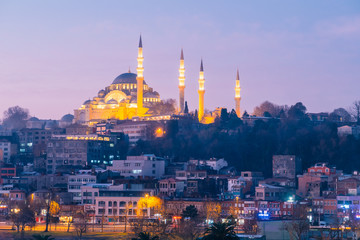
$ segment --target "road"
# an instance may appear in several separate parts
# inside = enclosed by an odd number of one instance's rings
[[[124,232],[125,228],[123,224],[121,225],[110,225],[104,224],[103,228],[102,229],[101,224],[97,224],[93,225],[94,224],[88,224],[88,232]],[[53,224],[49,225],[49,231],[63,232],[67,232],[68,228],[67,224],[63,224],[59,223],[57,225]],[[31,228],[27,226],[25,230],[41,231],[44,231],[46,226],[44,223],[37,223],[34,227]],[[0,222],[0,230],[9,230],[13,229],[13,227],[10,223],[4,222]],[[73,223],[70,227],[70,232],[74,232],[76,231],[74,226]],[[127,230],[130,230],[130,225],[127,225]]]

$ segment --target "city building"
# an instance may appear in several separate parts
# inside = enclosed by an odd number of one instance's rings
[[[317,197],[321,197],[323,193],[323,191],[328,190],[328,184],[329,180],[328,176],[310,173],[306,173],[302,175],[298,175],[298,188],[296,192],[298,196],[302,197],[303,198],[310,197],[314,198]]]
[[[20,147],[19,145],[19,150],[20,154],[26,155],[27,154],[33,154],[37,157],[45,154],[46,150],[46,146],[52,135],[57,135],[65,133],[65,129],[55,128],[48,129],[34,128],[24,128],[26,129],[22,129],[18,132]]]
[[[98,165],[111,165],[114,158],[119,156],[118,151],[120,150],[115,148],[115,140],[108,136],[101,136],[93,134],[94,135],[53,135],[51,139],[48,141],[47,148],[47,152],[46,169],[48,174],[55,173],[57,168],[61,166],[75,166]]]
[[[133,121],[128,121],[123,123],[115,125],[110,131],[116,133],[118,132],[126,134],[128,137],[129,143],[133,145],[134,144],[138,141],[141,140],[145,141],[148,140],[152,139],[156,130],[155,129],[155,128],[151,122]]]
[[[112,166],[107,167],[108,170],[120,172],[121,175],[127,177],[149,177],[160,178],[164,175],[165,171],[165,159],[157,157],[152,154],[146,154],[139,156],[127,156],[126,160],[115,160],[112,162]]]
[[[313,166],[309,168],[308,169],[308,173],[318,174],[327,175],[332,175],[337,173],[336,168],[335,166],[331,166],[326,163],[318,163]]]
[[[189,163],[198,166],[207,166],[216,171],[218,171],[223,168],[228,166],[228,165],[227,161],[222,158],[221,159],[211,158],[208,160],[195,160],[193,159],[189,160]]]
[[[302,166],[301,165],[301,160],[300,158],[293,155],[274,155],[273,158],[273,177],[284,177],[295,180],[297,175],[301,173]]]
[[[11,157],[15,155],[17,152],[17,144],[16,144],[13,136],[0,136],[0,164],[4,164],[9,163]]]
[[[10,166],[3,166],[1,167],[0,168],[0,184],[2,184],[3,183],[2,179],[5,178],[15,177],[16,175],[16,167]]]
[[[159,180],[159,195],[163,197],[181,197],[183,194],[185,188],[185,184],[184,181],[177,180],[173,178],[169,178],[165,179]]]
[[[345,196],[343,195],[356,195],[360,194],[360,179],[355,176],[351,177],[339,177],[336,182],[336,193],[339,197],[339,195]]]
[[[255,188],[255,196],[256,200],[260,200],[273,201],[282,200],[286,198],[287,196],[291,195],[291,191],[287,188],[276,186],[271,185],[262,183],[263,184],[258,184],[260,185]]]
[[[95,175],[85,174],[77,174],[75,175],[70,175],[68,178],[68,192],[72,193],[73,195],[73,203],[76,204],[81,204],[82,202],[82,192],[81,188],[83,185],[96,183],[96,177]]]
[[[359,125],[353,126],[346,125],[344,126],[338,127],[338,135],[341,136],[353,135],[356,139],[360,138],[360,127]]]

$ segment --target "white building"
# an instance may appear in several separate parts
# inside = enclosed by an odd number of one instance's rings
[[[338,135],[341,136],[352,135],[356,138],[360,138],[360,126],[351,126],[345,125],[347,126],[338,127]]]
[[[139,216],[150,216],[150,209],[143,209],[142,212],[136,212],[139,210],[137,204],[140,198],[153,195],[155,190],[139,188],[128,189],[126,184],[117,185],[105,184],[88,184],[81,187],[81,194],[82,202],[85,206],[86,211],[90,211],[95,212],[91,221],[92,222],[100,224],[103,220],[105,224],[109,222],[124,222],[124,218],[130,219]]]
[[[236,193],[240,193],[241,189],[245,187],[246,186],[246,182],[244,178],[240,176],[236,176],[228,178],[228,192]]]
[[[141,216],[150,216],[150,209],[143,209],[143,212],[138,215],[137,211],[139,211],[137,204],[139,200],[142,196],[125,196],[128,194],[124,194],[124,196],[101,196],[95,197],[96,201],[96,204],[94,204],[95,216],[95,223],[101,223],[101,221],[110,222],[124,222],[126,216],[127,220]]]
[[[223,168],[228,166],[228,165],[227,161],[222,158],[221,159],[211,158],[208,160],[189,160],[190,163],[200,166],[208,166],[212,169],[218,171]]]
[[[96,183],[96,176],[88,174],[78,174],[76,175],[70,175],[68,178],[68,192],[74,193],[73,194],[73,202],[76,204],[81,204],[82,202],[81,187],[87,184]]]
[[[165,171],[165,160],[156,156],[152,154],[146,154],[139,156],[128,156],[126,160],[113,160],[113,166],[106,167],[108,170],[120,172],[121,175],[127,177],[146,177],[144,176],[151,177],[160,178],[164,175]]]
[[[10,159],[10,157],[16,153],[16,145],[11,143],[9,140],[5,139],[0,139],[0,162],[8,163]]]
[[[111,129],[111,132],[121,132],[127,135],[128,135],[130,144],[134,144],[139,140],[147,140],[148,136],[148,132],[149,124],[145,122],[128,122],[126,123],[120,124],[115,126],[114,129]]]

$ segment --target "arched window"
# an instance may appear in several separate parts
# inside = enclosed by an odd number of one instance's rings
[[[117,207],[117,202],[115,200],[113,203],[114,208],[115,207]]]
[[[122,201],[119,203],[119,207],[125,207],[126,206],[126,202],[124,201]]]

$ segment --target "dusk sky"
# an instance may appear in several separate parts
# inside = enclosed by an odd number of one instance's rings
[[[186,75],[185,98],[188,102],[190,110],[197,108],[198,102],[197,94],[200,59],[204,60],[205,84],[205,108],[211,110],[217,107],[234,108],[234,92],[236,71],[239,67],[241,83],[241,109],[251,113],[254,107],[267,100],[277,104],[292,105],[301,100],[310,112],[332,111],[336,107],[348,107],[356,100],[360,100],[360,0],[334,1],[303,1],[193,1],[30,1],[0,1],[0,117],[8,107],[17,105],[29,109],[33,117],[57,119],[79,107],[84,101],[97,95],[98,91],[110,85],[114,78],[130,69],[135,73],[138,41],[141,32],[143,38],[145,81],[159,93],[162,99],[174,98],[178,101],[178,74],[180,50],[184,48]]]

